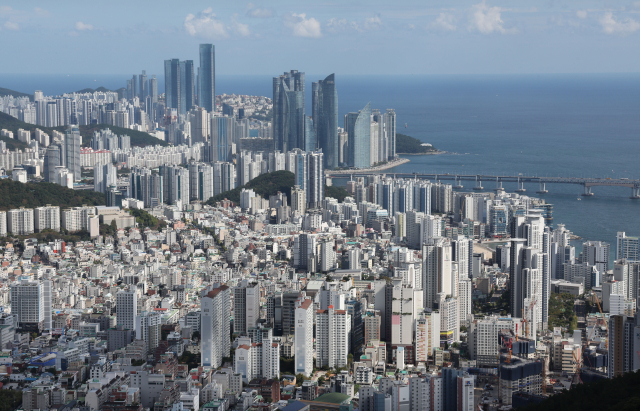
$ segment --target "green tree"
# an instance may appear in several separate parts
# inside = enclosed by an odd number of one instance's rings
[[[303,383],[306,379],[304,375],[300,373],[295,375],[296,379],[296,386],[298,387],[302,386]]]

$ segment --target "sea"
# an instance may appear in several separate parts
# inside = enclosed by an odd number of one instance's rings
[[[447,153],[439,155],[410,155],[410,161],[387,172],[406,172],[519,175],[581,177],[640,178],[640,74],[448,75],[377,76],[369,75],[338,75],[336,79],[338,93],[340,125],[344,114],[361,109],[368,103],[382,111],[392,107],[397,113],[397,132],[417,138]],[[640,200],[630,200],[631,188],[593,187],[594,197],[581,197],[582,185],[548,184],[548,194],[536,194],[539,184],[524,184],[528,195],[543,198],[553,205],[554,226],[560,223],[585,240],[599,240],[611,243],[611,254],[615,253],[616,232],[624,231],[629,235],[640,235]],[[131,75],[4,75],[0,76],[0,87],[31,93],[38,89],[49,95],[102,86],[113,89],[124,86]],[[217,94],[272,95],[272,76],[218,75],[216,79]],[[311,91],[311,81],[323,79],[326,75],[306,75],[306,90]],[[482,183],[487,191],[495,188],[495,181]],[[163,76],[158,76],[159,93],[164,89]],[[516,184],[504,183],[506,191],[516,190]],[[307,92],[307,114],[311,112],[310,92]],[[471,190],[472,182],[466,182],[464,190]]]

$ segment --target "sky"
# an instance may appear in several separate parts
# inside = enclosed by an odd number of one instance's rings
[[[146,72],[162,74],[164,59],[192,59],[198,66],[198,43],[213,43],[216,47],[217,74],[277,74],[293,68],[310,73],[375,74],[397,75],[418,74],[593,73],[639,72],[640,65],[640,1],[465,0],[384,0],[309,1],[305,0],[199,1],[153,0],[64,1],[0,0],[0,40],[2,55],[1,73],[50,74],[113,74]]]

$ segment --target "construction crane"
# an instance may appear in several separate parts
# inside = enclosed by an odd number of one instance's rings
[[[598,298],[596,294],[592,290],[592,293],[594,297],[603,321],[605,325],[605,328],[607,333],[607,337],[605,340],[605,349],[608,349],[608,340],[609,336],[608,325],[608,321],[605,320],[603,312]],[[597,326],[597,321],[596,324]]]
[[[510,337],[507,337],[506,341],[504,337],[502,337],[504,346],[507,348],[508,348],[508,356],[506,360],[505,359],[505,363],[509,364],[511,363],[512,349],[512,341]]]

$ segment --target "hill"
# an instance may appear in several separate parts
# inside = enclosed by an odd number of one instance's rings
[[[31,94],[24,93],[0,87],[0,96],[4,96],[23,97],[28,97],[32,101],[34,100],[34,96]]]
[[[148,134],[149,133],[103,124],[94,124],[96,125],[80,126],[80,131],[83,138],[83,145],[89,145],[94,131],[108,129],[119,135],[128,135],[130,138],[130,142],[131,146],[138,146],[142,147],[152,145],[168,146],[170,144]]]
[[[605,379],[592,383],[574,386],[571,390],[560,393],[549,398],[538,404],[520,408],[523,411],[578,411],[589,410],[612,411],[628,411],[640,409],[640,372],[631,372],[612,379]]]
[[[422,146],[423,142],[415,138],[400,133],[396,133],[396,152],[399,154],[424,154],[432,152],[438,152],[438,150],[433,147]]]
[[[44,182],[36,183],[22,183],[7,179],[2,179],[0,182],[0,210],[7,210],[22,207],[31,208],[43,206],[49,204],[63,208],[73,207],[85,205],[105,205],[105,198],[103,194],[98,192],[82,190],[74,190],[56,184]]]
[[[131,146],[142,146],[155,145],[168,146],[167,142],[156,138],[147,133],[104,124],[93,124],[95,125],[80,126],[80,133],[82,137],[82,143],[85,147],[89,145],[94,131],[108,128],[118,135],[126,135],[130,136],[131,142]],[[24,122],[5,113],[0,112],[0,129],[6,129],[14,133],[14,137],[17,137],[17,132],[20,128],[34,132],[37,128],[51,135],[53,130],[64,132],[67,127],[61,126],[52,128],[40,126]],[[14,139],[0,138],[7,143],[7,148],[14,149],[18,148],[23,149],[28,146]]]
[[[263,174],[252,180],[247,184],[217,195],[208,200],[206,204],[213,205],[217,202],[227,199],[236,203],[240,203],[240,193],[243,188],[249,189],[253,189],[255,193],[263,197],[267,198],[271,195],[275,195],[279,191],[287,194],[289,205],[291,200],[291,189],[294,184],[294,174],[288,171],[282,170]]]
[[[114,91],[101,86],[95,89],[87,88],[77,91],[75,92],[78,93],[85,93],[104,92],[109,92]]]
[[[336,198],[339,202],[343,202],[345,197],[346,197],[350,195],[346,190],[346,189],[342,187],[332,186],[325,186],[325,197],[329,197]]]
[[[29,124],[21,121],[13,117],[6,113],[0,112],[0,130],[5,129],[12,131],[15,137],[17,137],[17,130],[21,128],[26,129]],[[21,149],[23,150],[29,146],[17,140],[6,137],[0,137],[0,140],[5,142],[8,149],[12,150]]]

